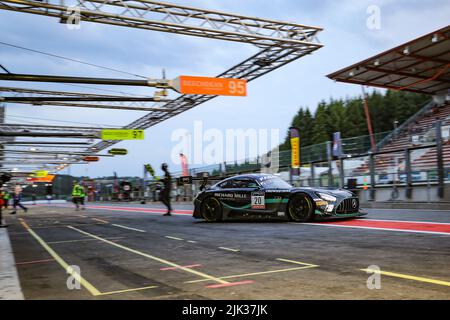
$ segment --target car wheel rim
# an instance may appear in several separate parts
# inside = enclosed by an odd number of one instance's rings
[[[212,199],[209,199],[205,202],[203,216],[204,214],[205,219],[210,220],[215,220],[218,215],[218,213],[220,209],[220,205],[216,199],[210,198]]]
[[[308,217],[309,216],[310,206],[308,200],[304,197],[295,197],[291,203],[289,208],[291,216],[295,219],[304,219]]]

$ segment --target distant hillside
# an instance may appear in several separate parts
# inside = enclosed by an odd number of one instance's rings
[[[331,139],[332,132],[341,132],[341,137],[346,138],[358,136],[368,135],[368,133],[362,100],[360,96],[359,97],[335,100],[332,97],[329,102],[321,101],[313,115],[307,108],[301,107],[292,120],[291,125],[299,128],[301,132],[301,146],[303,147],[314,144],[322,143]],[[374,90],[369,96],[368,102],[374,133],[378,133],[393,130],[395,119],[401,124],[420,109],[426,101],[430,100],[431,96],[399,91],[389,91],[384,94]],[[287,133],[284,143],[280,145],[280,150],[285,150],[290,149],[289,134]]]

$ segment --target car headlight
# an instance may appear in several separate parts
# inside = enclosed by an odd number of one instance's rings
[[[328,194],[322,193],[317,193],[319,197],[323,199],[324,200],[331,202],[335,202],[337,199],[337,198]]]

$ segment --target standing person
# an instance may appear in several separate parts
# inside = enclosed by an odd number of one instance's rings
[[[5,209],[8,209],[9,201],[10,197],[10,193],[6,190],[4,190],[3,195],[3,201],[4,199],[3,204]]]
[[[167,212],[164,216],[171,216],[171,211],[172,211],[170,194],[171,192],[171,176],[168,170],[168,165],[164,162],[161,167],[161,168],[164,172],[164,177],[163,181],[164,187],[162,191],[161,198],[161,200],[165,206],[166,206],[168,211]]]
[[[78,185],[79,191],[79,198],[82,210],[85,210],[85,200],[86,194],[84,186],[81,184]]]
[[[16,214],[16,207],[18,206],[24,210],[24,212],[27,212],[28,210],[26,207],[21,204],[22,194],[22,189],[20,185],[18,183],[15,187],[13,197],[13,212],[10,213],[12,214]]]
[[[76,208],[75,210],[77,211],[79,210],[80,196],[80,187],[77,181],[76,180],[74,181],[73,182],[72,197],[72,201],[74,204]]]

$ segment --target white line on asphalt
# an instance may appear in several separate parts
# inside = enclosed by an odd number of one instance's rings
[[[114,226],[125,229],[136,231],[144,233],[147,231],[144,230],[138,229],[125,226],[117,224],[111,224]]]
[[[164,236],[167,238],[174,240],[182,241],[185,239],[170,236]]]
[[[416,224],[425,223],[435,224],[444,225],[450,225],[450,223],[437,222],[427,221],[423,221],[413,220],[415,221],[407,220],[400,220],[382,219],[367,219],[365,218],[361,220],[364,221],[370,221],[389,222],[397,222],[414,223],[418,223]]]
[[[197,243],[197,241],[189,240],[186,242],[193,243]]]
[[[390,231],[394,231],[412,233],[422,233],[426,234],[443,235],[450,236],[450,233],[442,232],[425,231],[415,230],[396,229],[390,228],[384,228],[370,227],[360,226],[338,225],[329,223],[325,224],[315,223],[295,223],[295,222],[291,224],[304,225],[323,226],[330,227],[334,227],[353,228],[364,229],[375,230]]]
[[[241,251],[239,249],[235,249],[224,247],[217,247],[220,249],[233,252],[237,252]]]
[[[449,210],[441,209],[411,209],[397,208],[393,209],[385,208],[363,208],[364,210],[381,211],[386,211],[399,210],[408,211],[406,210],[424,211],[431,211],[442,212],[446,212]]]

